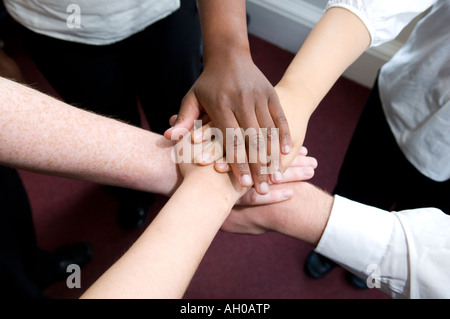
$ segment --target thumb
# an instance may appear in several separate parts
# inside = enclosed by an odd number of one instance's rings
[[[173,115],[169,120],[169,124],[170,126],[174,126],[177,116],[178,115]]]
[[[176,131],[182,129],[182,131],[190,131],[194,125],[194,121],[198,119],[201,113],[201,108],[200,104],[197,99],[194,92],[190,90],[183,99],[181,105],[180,109],[175,121],[174,125],[170,128],[164,133],[165,138],[171,139],[173,134],[176,134]]]

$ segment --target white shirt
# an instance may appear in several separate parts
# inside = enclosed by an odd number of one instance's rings
[[[448,233],[450,226],[450,216],[435,208],[424,208],[391,213],[383,210],[355,202],[336,195],[332,211],[325,230],[315,251],[341,264],[345,268],[363,278],[369,278],[368,282],[375,288],[378,282],[382,290],[395,298],[450,298],[450,237]]]
[[[144,29],[153,23],[167,16],[179,8],[181,0],[129,0],[123,1],[103,0],[9,0],[4,0],[6,9],[14,19],[34,32],[63,40],[94,45],[105,45],[120,41]]]
[[[424,175],[436,181],[445,181],[450,179],[450,18],[450,0],[331,0],[326,8],[337,6],[346,8],[356,14],[362,21],[369,31],[372,39],[371,46],[375,46],[393,39],[416,16],[433,5],[431,11],[418,23],[407,42],[390,61],[382,67],[379,77],[380,98],[389,124],[399,146],[409,161]]]

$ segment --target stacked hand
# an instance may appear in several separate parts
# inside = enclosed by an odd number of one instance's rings
[[[187,135],[183,136],[173,149],[173,158],[179,165],[181,173],[185,176],[194,170],[214,164],[215,170],[219,173],[228,173],[232,171],[231,165],[226,163],[223,159],[222,144],[218,141],[211,141],[206,138],[206,135],[199,139],[199,135],[195,135],[195,131],[191,130]],[[286,183],[309,180],[314,176],[314,171],[318,164],[315,158],[307,156],[308,152],[306,147],[302,147],[291,165],[281,176],[276,182],[280,186],[276,187],[269,186],[269,191],[265,194],[260,194],[252,187],[242,196],[236,204],[241,205],[259,205],[276,203],[290,199],[293,195],[292,189],[288,187],[283,187],[282,183]],[[206,132],[205,128],[210,128],[210,123],[202,128],[202,132]],[[176,117],[171,117],[171,123],[174,123]],[[236,178],[230,174],[231,180]],[[269,185],[274,184],[269,181]],[[189,153],[188,157],[185,152]]]
[[[272,162],[270,176],[266,171],[266,163],[263,159],[270,154],[272,158],[278,158],[280,153],[287,154],[292,150],[292,144],[288,124],[276,92],[273,87],[249,57],[238,55],[234,57],[227,57],[227,64],[221,59],[209,61],[204,71],[185,97],[182,103],[181,108],[174,126],[165,133],[166,138],[172,138],[172,134],[177,134],[178,129],[192,130],[194,121],[206,113],[211,120],[211,125],[219,129],[225,138],[226,146],[234,150],[243,149],[247,153],[240,159],[237,151],[226,153],[226,159],[240,184],[246,187],[253,185],[259,194],[268,194],[269,177],[279,177],[282,170],[278,162]],[[253,152],[264,155],[257,157],[255,161],[250,161],[248,155]],[[267,135],[265,131],[260,129],[267,129]]]

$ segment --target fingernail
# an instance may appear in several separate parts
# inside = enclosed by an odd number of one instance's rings
[[[206,162],[210,160],[211,156],[211,154],[209,153],[203,153],[202,156],[202,162]]]
[[[306,167],[302,169],[304,170],[303,171],[304,175],[309,177],[310,176],[314,175],[314,169],[310,167]]]
[[[308,161],[308,165],[311,167],[317,167],[318,165],[318,163],[316,159],[314,158],[310,158]]]
[[[282,180],[282,176],[281,172],[277,171],[275,172],[274,172],[273,176],[275,181],[280,181]]]
[[[173,127],[171,127],[165,131],[164,134],[165,135],[167,133],[169,133],[173,131]]]
[[[200,141],[202,140],[203,132],[200,130],[198,130],[194,132],[194,137],[195,141]]]
[[[223,163],[216,163],[215,166],[216,164],[216,169],[222,171],[226,170],[227,169],[227,165],[229,164]]]
[[[264,182],[260,184],[260,189],[262,193],[267,194],[269,191],[269,187],[267,183],[265,182]]]
[[[284,154],[289,154],[291,151],[291,147],[288,145],[283,145],[283,148],[282,149]]]
[[[283,190],[282,193],[282,197],[285,199],[289,199],[291,198],[293,194],[292,190]]]
[[[247,174],[246,174],[241,177],[242,184],[245,186],[251,186],[252,182],[252,181],[251,177]]]

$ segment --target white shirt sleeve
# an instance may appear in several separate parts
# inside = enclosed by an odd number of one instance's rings
[[[419,14],[423,12],[436,2],[436,0],[348,0],[330,0],[327,5],[326,9],[334,7],[342,7],[352,12],[362,20],[371,35],[371,46],[376,46],[394,39],[411,20]]]
[[[367,278],[369,285],[378,287],[395,298],[450,298],[450,275],[448,271],[450,267],[450,216],[435,208],[424,208],[391,213],[386,211],[352,201],[336,195],[332,211],[328,223],[316,250],[320,254],[331,259],[362,278]]]

